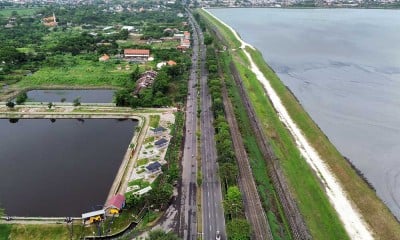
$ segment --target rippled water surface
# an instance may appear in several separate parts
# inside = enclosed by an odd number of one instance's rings
[[[293,92],[313,118],[344,156],[348,157],[355,166],[362,172],[394,214],[400,219],[400,12],[396,10],[319,9],[212,9],[210,11],[234,28],[244,40],[260,50],[266,60],[278,74],[282,80]]]
[[[5,209],[6,214],[13,216],[80,216],[82,212],[89,211],[104,203],[134,132],[137,122],[130,120],[121,121],[113,119],[58,119],[54,121],[47,119],[21,119],[12,124],[9,119],[0,119],[0,207]]]

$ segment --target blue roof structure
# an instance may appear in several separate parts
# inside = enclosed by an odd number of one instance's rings
[[[149,171],[153,172],[159,170],[159,169],[161,166],[161,164],[157,161],[155,162],[154,162],[146,166],[146,169]]]

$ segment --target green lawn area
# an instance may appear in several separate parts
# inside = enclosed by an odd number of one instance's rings
[[[52,60],[56,66],[53,67],[45,66],[30,76],[23,77],[21,81],[16,84],[16,86],[21,87],[53,86],[61,85],[76,86],[112,86],[116,87],[125,85],[132,70],[125,70],[126,63],[117,64],[112,62],[100,62],[92,60],[87,60],[80,57],[75,57],[68,55],[61,56],[57,56]],[[117,69],[118,65],[122,65],[122,70]]]
[[[160,116],[161,115],[151,115],[150,117],[150,121],[149,123],[150,127],[155,128],[159,126]]]
[[[11,231],[12,226],[7,224],[0,224],[0,240],[6,240],[10,239],[8,238]]]
[[[142,159],[138,159],[137,162],[137,166],[141,166],[146,164],[150,161],[149,160],[148,158],[144,158]]]
[[[138,185],[141,189],[146,187],[151,185],[150,184],[150,183],[146,181],[145,181],[142,179],[138,179],[136,180],[130,181],[128,184],[128,186]]]
[[[176,48],[179,44],[179,42],[175,41],[168,41],[166,42],[157,43],[153,43],[149,46],[152,46],[153,49],[167,49]]]
[[[39,225],[25,224],[13,224],[11,230],[11,234],[10,232],[9,238],[13,240],[27,240],[25,239],[40,240],[54,239],[65,240],[70,240],[70,234],[66,224]],[[74,239],[77,239],[82,236],[82,231],[85,231],[79,226],[74,226]]]
[[[27,16],[35,14],[35,12],[40,8],[8,8],[4,9],[0,9],[0,17],[3,17],[7,18],[11,16],[13,11],[15,11],[17,12],[19,16]]]
[[[147,144],[153,142],[155,138],[154,136],[150,136],[152,137],[147,137],[144,142],[144,144]]]

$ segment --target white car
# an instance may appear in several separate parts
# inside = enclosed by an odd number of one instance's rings
[[[221,240],[220,232],[218,230],[216,233],[216,240]]]

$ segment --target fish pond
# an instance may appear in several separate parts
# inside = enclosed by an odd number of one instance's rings
[[[7,215],[16,216],[79,216],[84,212],[97,208],[105,202],[111,186],[134,134],[138,122],[135,120],[99,119],[0,119],[0,208],[4,208]]]

